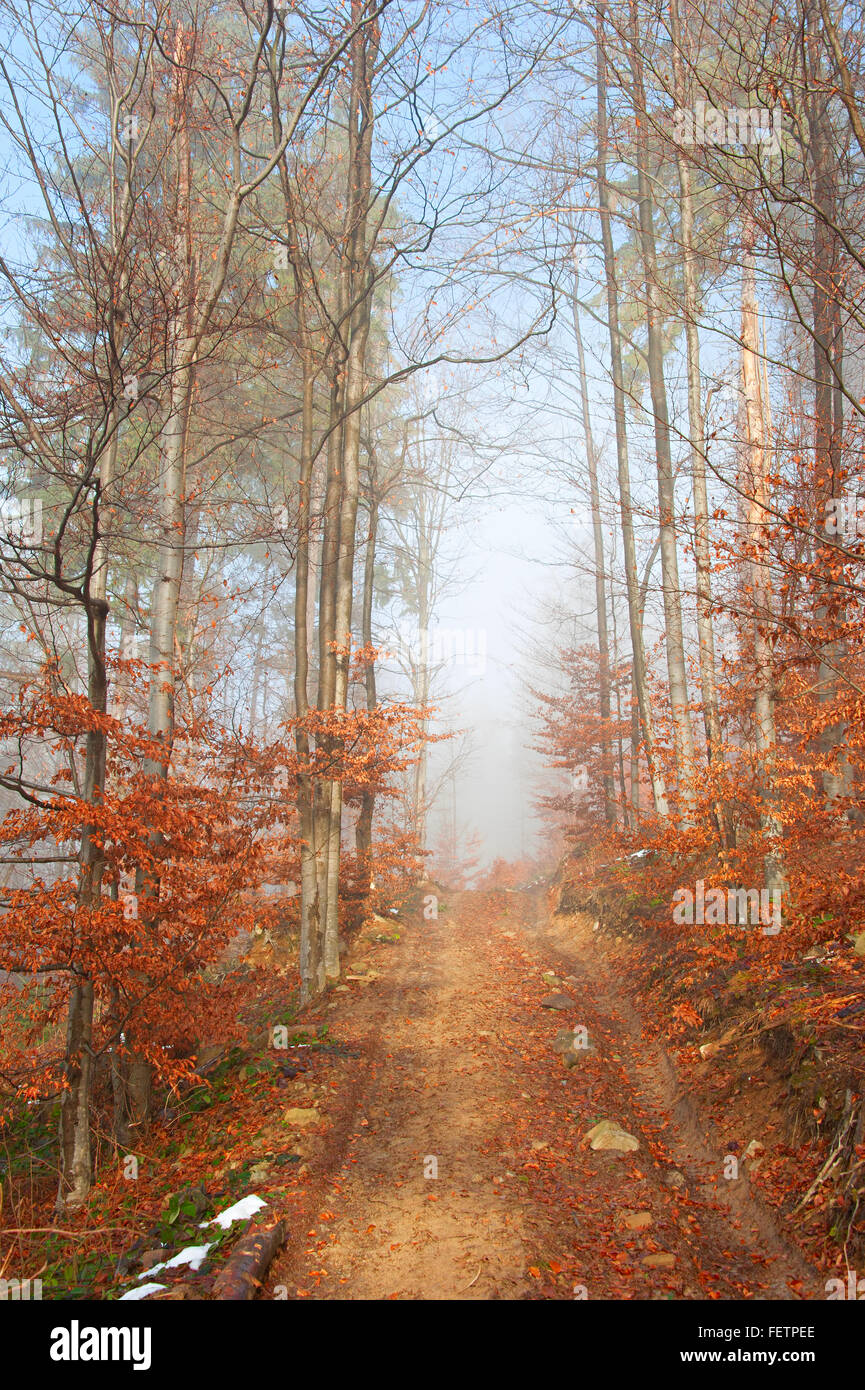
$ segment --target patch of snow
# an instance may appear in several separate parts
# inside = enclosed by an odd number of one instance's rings
[[[211,1242],[202,1245],[186,1247],[170,1259],[152,1266],[148,1273],[152,1274],[167,1269],[175,1268],[188,1263],[193,1271],[197,1271],[203,1262],[210,1247]]]
[[[250,1194],[219,1214],[209,1222],[201,1223],[202,1225],[217,1224],[223,1229],[227,1229],[233,1222],[251,1217],[254,1213],[267,1205],[265,1201],[255,1194]]]
[[[149,1296],[149,1295],[166,1287],[164,1284],[152,1282],[147,1283],[136,1287],[121,1295],[119,1301],[136,1301],[141,1300]]]

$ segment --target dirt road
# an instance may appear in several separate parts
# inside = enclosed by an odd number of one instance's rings
[[[363,948],[349,974],[374,970],[372,982],[351,981],[328,1013],[332,1033],[360,1055],[318,1062],[329,1095],[303,1212],[294,1216],[296,1235],[272,1269],[264,1296],[340,1299],[520,1299],[524,1298],[659,1299],[821,1297],[822,1286],[748,1192],[747,1177],[725,1181],[723,1149],[706,1142],[659,1049],[645,1045],[627,1000],[619,996],[589,921],[550,924],[539,894],[456,894],[439,904],[439,918],[405,928],[398,943]],[[592,1151],[583,1136],[604,1119],[615,1121],[640,1142],[632,1152]],[[552,1048],[558,1032],[583,1027],[588,1043],[570,1067]],[[542,1005],[551,993],[569,1001],[561,1011]]]

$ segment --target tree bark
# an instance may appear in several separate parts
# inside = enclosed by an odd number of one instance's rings
[[[769,570],[765,559],[767,511],[767,487],[759,365],[758,311],[755,288],[754,261],[750,229],[746,229],[742,283],[741,328],[742,356],[741,360],[746,452],[744,490],[749,500],[747,521],[750,553],[750,583],[753,605],[755,685],[755,738],[762,776],[762,829],[766,845],[764,856],[765,881],[767,889],[783,891],[785,883],[781,850],[781,832],[776,781],[776,746],[774,656],[771,634],[772,620]]]
[[[378,44],[377,23],[355,34],[351,50],[351,89],[349,101],[349,191],[343,273],[346,290],[343,301],[349,324],[349,338],[345,372],[344,409],[342,439],[342,481],[335,594],[334,630],[336,647],[332,707],[346,714],[351,653],[354,570],[360,473],[361,406],[366,386],[366,353],[370,327],[373,280],[367,245],[367,228],[372,187],[371,155],[373,126],[372,79]],[[338,894],[341,854],[342,783],[338,776],[331,781],[327,847],[327,881],[324,921],[324,966],[327,979],[338,979],[340,971],[338,943]],[[351,0],[354,23],[359,21],[365,0]]]
[[[691,824],[694,813],[694,747],[688,695],[675,520],[675,493],[663,359],[662,320],[654,227],[654,207],[649,176],[647,140],[648,120],[641,53],[638,34],[636,0],[630,0],[631,30],[629,48],[634,110],[639,126],[635,144],[638,182],[639,235],[644,276],[647,341],[647,359],[655,439],[663,597],[669,690],[677,768],[680,811],[684,824]]]
[[[596,5],[597,29],[597,180],[605,271],[616,440],[617,464],[629,624],[632,650],[633,681],[656,814],[665,817],[669,814],[663,776],[657,762],[652,712],[648,694],[633,522],[626,422],[624,379],[618,309],[618,284],[611,223],[611,203],[607,173],[608,131],[607,108],[607,69],[604,30],[605,3]]]
[[[92,1165],[90,1115],[93,1062],[94,987],[92,979],[78,967],[73,972],[69,998],[63,1071],[64,1087],[60,1102],[60,1178],[56,1205],[58,1212],[82,1207],[90,1194]],[[108,558],[97,564],[86,582],[85,603],[88,651],[88,701],[93,712],[98,716],[107,712],[106,624],[108,607],[105,597]],[[78,907],[85,919],[97,908],[101,894],[104,859],[99,825],[87,822],[82,828],[79,852]],[[89,805],[98,806],[104,792],[107,742],[104,730],[98,727],[87,732],[82,800]],[[92,553],[99,559],[101,548],[96,537]],[[104,480],[110,463],[106,459],[103,474]],[[95,526],[99,525],[97,508]]]
[[[599,706],[602,746],[602,780],[606,823],[611,826],[617,823],[611,725],[610,651],[609,646],[603,535],[598,478],[598,461],[592,429],[584,351],[579,316],[579,271],[576,259],[574,263],[575,287],[573,310],[575,338],[577,346],[582,420],[586,449],[592,522],[595,593],[599,655]]]
[[[693,495],[697,625],[702,704],[707,756],[709,764],[723,759],[720,713],[717,683],[714,626],[713,618],[705,430],[702,400],[698,319],[699,299],[693,239],[694,220],[691,169],[684,151],[677,143],[676,158],[679,188],[681,253],[684,294],[684,320],[687,362],[689,438]],[[687,104],[678,0],[670,0],[672,55],[676,106],[682,110]],[[730,847],[730,831],[724,805],[718,800],[713,808],[721,848]]]
[[[698,319],[699,300],[693,238],[694,216],[690,165],[681,146],[676,144],[676,157],[680,200],[682,270],[684,291],[684,321],[687,358],[689,436],[694,507],[697,616],[702,698],[708,761],[721,755],[721,730],[716,671],[714,628],[712,613],[711,563],[705,447],[705,428],[702,404]],[[673,65],[676,105],[684,108],[687,98],[682,56],[678,0],[671,0],[671,23],[673,43]]]
[[[278,1221],[275,1226],[263,1231],[254,1231],[242,1237],[232,1251],[225,1266],[214,1281],[213,1298],[223,1301],[246,1301],[254,1299],[274,1258],[286,1240],[287,1230],[285,1221]]]
[[[372,647],[372,622],[379,505],[373,456],[369,455],[370,481],[368,496],[369,524],[365,557],[362,604],[362,645],[367,648]],[[356,848],[358,859],[364,866],[365,889],[368,893],[371,880],[372,831],[376,797],[373,789],[367,788],[362,792],[361,805],[356,827]],[[369,660],[365,670],[365,693],[367,710],[371,712],[377,707],[377,697],[375,663]]]
[[[830,711],[837,701],[846,653],[844,641],[836,635],[846,618],[837,580],[844,566],[838,550],[843,538],[826,535],[827,505],[831,499],[842,497],[844,491],[842,370],[843,336],[839,297],[840,258],[837,234],[834,229],[837,220],[835,187],[838,170],[834,164],[828,113],[819,72],[819,56],[811,51],[812,87],[808,97],[809,152],[812,160],[815,199],[812,310],[813,317],[814,407],[814,484],[817,533],[821,534],[817,558],[819,597],[816,610],[819,660],[815,693],[819,704]],[[852,787],[852,768],[843,751],[847,740],[847,722],[837,719],[827,724],[819,735],[819,749],[827,764],[821,777],[827,806],[843,805]]]

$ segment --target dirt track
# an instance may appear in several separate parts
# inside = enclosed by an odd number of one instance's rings
[[[303,1218],[308,1224],[272,1268],[265,1296],[330,1298],[473,1299],[570,1298],[609,1299],[795,1297],[790,1280],[804,1297],[822,1297],[822,1283],[801,1261],[748,1191],[747,1180],[723,1181],[723,1150],[706,1140],[661,1051],[644,1045],[627,1000],[619,998],[588,921],[549,924],[540,896],[516,894],[449,896],[438,921],[407,927],[398,946],[380,945],[364,955],[381,975],[370,984],[353,983],[328,1016],[333,1033],[359,1049],[362,1055],[327,1074],[332,1093]],[[640,1141],[636,1153],[592,1152],[582,1141],[587,1130],[603,1118],[617,1121]],[[585,1026],[591,1048],[569,1069],[551,1047],[558,1030]],[[575,1005],[566,1013],[540,1007],[553,986],[542,977],[552,970]]]

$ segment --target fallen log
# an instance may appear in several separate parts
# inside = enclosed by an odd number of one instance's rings
[[[226,1265],[214,1281],[213,1298],[224,1301],[241,1301],[253,1299],[260,1288],[269,1267],[286,1238],[285,1221],[279,1221],[276,1225],[266,1230],[247,1233],[235,1246]]]

